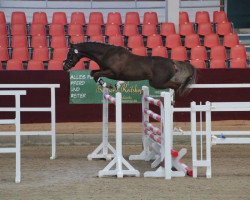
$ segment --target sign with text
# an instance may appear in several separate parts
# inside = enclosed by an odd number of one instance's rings
[[[88,70],[83,70],[79,71],[75,70],[71,70],[73,71],[70,71],[70,94],[69,101],[70,99],[70,104],[101,104],[102,102],[102,87],[96,84],[96,83],[90,75],[90,71]],[[146,81],[133,81],[125,82],[125,83],[121,85],[120,89],[118,91],[122,93],[122,99],[123,103],[141,103],[141,90],[142,86],[149,86],[148,81],[144,80]],[[150,94],[152,97],[159,98],[160,94],[163,90],[155,90],[154,88],[150,87]],[[114,86],[117,81],[105,78],[102,79],[109,84],[111,84]],[[115,89],[111,89],[110,94],[114,96],[116,91]]]

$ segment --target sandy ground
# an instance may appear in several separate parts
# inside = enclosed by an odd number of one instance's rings
[[[86,157],[89,153],[93,151],[100,141],[101,137],[99,133],[101,129],[99,123],[75,123],[71,124],[57,124],[58,135],[57,158],[54,160],[49,160],[51,147],[45,142],[44,144],[30,143],[23,144],[22,151],[22,181],[18,184],[14,183],[15,175],[15,162],[14,155],[6,154],[0,154],[0,200],[20,199],[21,200],[58,199],[109,199],[113,200],[122,199],[140,199],[144,200],[159,199],[195,199],[199,200],[212,199],[222,199],[233,200],[250,199],[250,145],[217,145],[212,147],[212,179],[205,178],[205,170],[199,170],[199,178],[195,179],[190,177],[178,178],[174,178],[171,180],[165,180],[162,178],[143,178],[143,172],[150,170],[150,162],[138,161],[129,161],[133,166],[140,171],[141,175],[139,178],[135,177],[126,177],[122,179],[118,179],[114,177],[98,178],[97,173],[107,165],[109,161],[99,160],[88,161]],[[141,151],[140,136],[140,123],[124,124],[124,144],[123,148],[125,158],[132,154],[136,154]],[[191,155],[190,140],[177,140],[174,147],[178,150],[184,147],[188,149],[188,154],[184,157],[184,162],[191,166]],[[233,128],[238,127],[248,126],[248,122],[241,121],[232,125],[232,122],[218,122],[218,128],[229,127]],[[40,125],[25,125],[22,129],[39,128],[47,129],[49,126],[45,124]],[[134,134],[129,134],[133,129],[136,133]],[[112,134],[111,140],[113,145],[114,138]],[[111,132],[115,126],[111,124]],[[182,128],[187,124],[180,124]],[[11,127],[5,127],[6,130]],[[72,143],[72,136],[74,139]]]

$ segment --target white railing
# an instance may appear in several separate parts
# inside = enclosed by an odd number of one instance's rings
[[[55,90],[56,88],[60,88],[60,84],[0,84],[0,90],[5,89],[34,89],[42,89],[46,88],[50,89],[50,106],[48,107],[20,107],[20,112],[50,112],[51,116],[51,125],[50,130],[46,131],[22,131],[22,129],[20,133],[22,137],[24,135],[32,136],[36,135],[45,136],[51,136],[51,147],[52,145],[51,159],[55,159],[56,155],[56,112],[55,97],[56,99]],[[0,136],[5,135],[9,136],[17,134],[14,132],[8,132],[0,131]],[[14,111],[16,107],[5,107],[1,109],[4,111]]]

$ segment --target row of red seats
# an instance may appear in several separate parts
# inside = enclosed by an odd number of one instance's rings
[[[203,23],[220,23],[224,21],[228,21],[227,14],[223,11],[213,11],[213,19],[211,22],[209,14],[207,11],[197,11],[195,15],[195,19],[194,23],[198,24]],[[126,12],[124,24],[134,24],[138,25],[141,24],[140,17],[138,12]],[[66,25],[68,22],[67,17],[65,12],[54,12],[53,14],[51,23]],[[77,24],[85,25],[86,23],[85,14],[82,12],[73,12],[70,17],[70,23]],[[34,12],[33,14],[32,23],[38,23],[46,25],[49,24],[47,14],[44,12]],[[22,12],[12,12],[11,19],[11,24],[21,24],[19,23],[27,24],[25,12]],[[104,25],[105,24],[104,19],[102,12],[90,12],[89,17],[89,24],[92,23]],[[120,12],[110,12],[108,14],[106,23],[109,24],[113,23],[115,24],[122,25],[122,18]],[[147,24],[149,23],[154,24],[158,24],[158,17],[156,12],[145,12],[143,16],[143,24]],[[179,13],[179,24],[183,24],[189,22],[190,22],[188,13],[184,11]],[[0,24],[6,23],[5,15],[3,11],[0,11]]]
[[[86,37],[83,35],[73,35],[68,38],[63,35],[59,36],[54,36],[49,38],[45,35],[35,35],[31,37],[27,37],[26,35],[17,35],[10,38],[5,35],[0,36],[0,47],[9,47],[13,48],[20,47],[30,47],[34,48],[39,47],[47,47],[56,48],[65,47],[69,46],[69,41],[72,43],[78,43],[86,41],[91,41],[104,42],[119,46],[125,46],[131,48],[137,47],[144,46],[151,48],[159,46],[164,46],[170,49],[179,46],[184,46],[187,48],[191,48],[195,46],[199,46],[203,45],[208,48],[222,44],[223,45],[228,48],[232,47],[239,44],[239,36],[235,33],[230,33],[224,36],[224,38],[220,40],[219,36],[214,33],[206,35],[202,40],[198,34],[191,34],[183,38],[178,34],[173,34],[169,35],[165,38],[158,34],[154,34],[150,35],[146,38],[141,35],[133,35],[125,39],[122,35],[112,35],[108,37],[101,35],[91,35],[90,37]]]
[[[152,49],[149,53],[145,47],[138,47],[132,49],[132,53],[142,56],[159,56],[167,58],[169,57],[174,60],[186,61],[189,60],[195,67],[200,68],[205,68],[210,65],[210,68],[224,68],[228,67],[226,63],[230,63],[230,68],[246,68],[247,66],[246,60],[247,60],[246,50],[244,46],[240,45],[235,45],[237,46],[232,47],[228,58],[225,46],[215,46],[208,52],[204,46],[198,46],[194,47],[188,52],[185,47],[181,46],[173,48],[169,53],[166,48],[162,46],[159,46]],[[8,53],[3,51],[4,49],[0,47],[0,53],[1,57],[6,56],[5,60],[7,63],[7,70],[17,70],[25,69],[21,62],[28,63],[28,69],[30,70],[34,69],[39,70],[44,69],[44,65],[43,62],[48,62],[48,69],[53,69],[62,70],[63,62],[65,60],[68,50],[67,48],[56,48],[53,52],[52,57],[50,57],[47,47],[41,48],[35,48],[33,52],[31,58],[27,48],[21,47],[23,48],[13,48],[12,59],[9,60]],[[90,61],[84,57],[75,69],[83,69],[83,62]]]

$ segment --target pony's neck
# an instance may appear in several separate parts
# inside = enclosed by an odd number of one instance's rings
[[[79,46],[78,50],[86,57],[92,60],[93,60],[98,63],[103,59],[103,57],[108,49],[108,46],[106,46],[103,44],[95,42],[84,42],[86,43],[82,43],[81,46]]]

